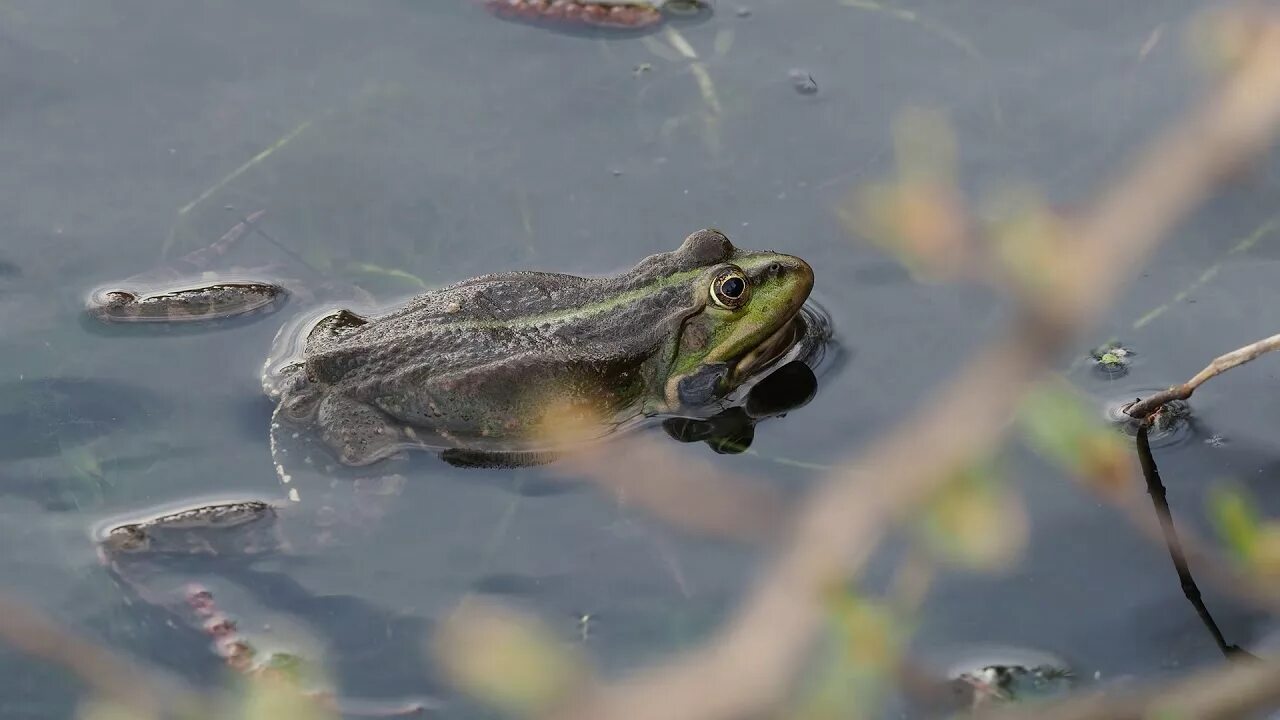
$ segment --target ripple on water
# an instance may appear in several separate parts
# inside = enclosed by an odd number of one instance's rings
[[[1094,349],[1089,354],[1094,372],[1097,376],[1107,380],[1114,380],[1128,375],[1135,360],[1135,351],[1118,341],[1111,341]]]
[[[1191,407],[1186,401],[1176,400],[1168,403],[1159,410],[1154,421],[1148,431],[1148,439],[1153,448],[1184,444],[1194,437],[1194,426]],[[1139,421],[1131,417],[1125,412],[1125,408],[1137,399],[1148,397],[1167,388],[1159,387],[1136,387],[1120,392],[1117,397],[1103,399],[1103,413],[1106,421],[1129,437],[1136,437],[1140,426]]]
[[[924,657],[924,668],[936,677],[955,686],[956,690],[977,705],[993,700],[1008,701],[1030,700],[1059,696],[1069,692],[1077,686],[1078,678],[1073,668],[1064,658],[1048,652],[1034,649],[992,644],[976,644],[935,650]]]

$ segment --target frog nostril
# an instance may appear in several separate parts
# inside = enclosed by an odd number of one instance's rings
[[[769,273],[777,275],[781,272],[782,268],[781,264],[777,262],[772,262],[768,268]]]

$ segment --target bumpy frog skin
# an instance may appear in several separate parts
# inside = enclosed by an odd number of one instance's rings
[[[263,388],[279,402],[278,419],[314,429],[343,463],[356,466],[373,462],[406,447],[532,447],[551,424],[590,417],[602,435],[631,419],[712,404],[781,354],[795,340],[792,323],[813,286],[813,271],[802,259],[774,252],[739,250],[718,230],[693,232],[677,250],[649,257],[617,277],[589,278],[542,272],[517,272],[486,275],[418,296],[399,309],[370,320],[343,309],[324,316],[309,329],[300,357],[269,360]]]

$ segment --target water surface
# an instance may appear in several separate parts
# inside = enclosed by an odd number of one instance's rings
[[[815,297],[832,314],[842,359],[807,407],[758,428],[752,454],[716,456],[699,443],[675,450],[796,493],[819,476],[803,465],[836,462],[906,413],[1000,327],[1002,302],[985,289],[918,283],[892,259],[848,234],[833,212],[852,187],[892,171],[891,120],[908,105],[942,108],[957,128],[965,188],[980,194],[1009,181],[1034,180],[1056,204],[1077,204],[1137,143],[1187,102],[1197,77],[1182,43],[1182,27],[1200,3],[1172,0],[1139,4],[910,0],[881,11],[834,0],[722,2],[705,22],[676,26],[698,59],[685,57],[667,34],[608,39],[501,22],[467,0],[354,3],[320,0],[161,4],[130,0],[11,0],[0,5],[0,541],[0,584],[89,636],[210,685],[222,677],[204,636],[129,598],[99,566],[88,533],[107,517],[203,495],[278,495],[258,374],[275,332],[288,316],[321,301],[386,303],[478,273],[527,268],[589,274],[616,272],[706,226],[722,227],[742,247],[770,247],[806,258],[817,270]],[[345,695],[370,698],[433,697],[450,718],[473,712],[447,688],[421,651],[433,628],[466,592],[488,593],[535,613],[610,671],[623,671],[694,642],[716,626],[751,579],[760,559],[750,550],[680,532],[594,488],[554,484],[555,469],[465,471],[422,456],[394,469],[404,482],[393,502],[326,550],[250,563],[230,559],[175,568],[213,588],[221,603],[281,643],[323,656]],[[994,642],[1068,657],[1080,677],[1153,676],[1221,660],[1184,598],[1165,554],[1071,481],[1022,452],[1012,472],[1029,506],[1033,530],[1023,564],[1004,575],[945,575],[926,608],[916,645],[922,653]],[[1070,377],[1101,402],[1187,378],[1214,355],[1275,331],[1275,165],[1226,190],[1180,230],[1133,282],[1091,342],[1117,335],[1140,353],[1128,376],[1109,380],[1079,368]],[[255,236],[227,259],[228,269],[263,266],[301,292],[280,314],[210,332],[110,333],[83,321],[84,294],[202,247],[260,208],[263,228],[294,256]],[[1276,511],[1275,363],[1264,361],[1214,382],[1195,398],[1199,424],[1181,443],[1158,450],[1175,513],[1200,530],[1208,480],[1233,476]],[[58,671],[0,650],[0,709],[6,717],[63,717],[75,702]],[[1247,646],[1275,629],[1210,589],[1207,597],[1230,641]],[[789,73],[800,67],[819,92],[799,94]],[[878,583],[893,556],[891,550],[871,573]],[[1257,243],[1233,255],[1228,250],[1254,234]]]

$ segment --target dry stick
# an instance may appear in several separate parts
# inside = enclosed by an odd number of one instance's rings
[[[950,471],[994,448],[1001,441],[1020,398],[1079,330],[1101,315],[1125,277],[1171,228],[1204,200],[1224,171],[1264,152],[1280,119],[1280,21],[1264,16],[1249,54],[1212,100],[1160,136],[1132,166],[1133,170],[1100,195],[1100,202],[1072,231],[1078,241],[1058,256],[1056,291],[1018,319],[1005,337],[977,356],[932,402],[876,444],[862,460],[839,469],[797,509],[790,540],[724,629],[705,644],[662,665],[575,697],[557,714],[563,718],[698,720],[755,716],[781,703],[822,624],[822,593],[861,569],[892,520],[942,486]]]
[[[1198,567],[1201,578],[1207,578],[1217,587],[1226,591],[1238,600],[1259,609],[1280,615],[1280,585],[1236,568],[1218,552],[1210,549],[1210,545],[1191,528],[1183,527],[1179,532],[1179,548],[1187,563]],[[1133,526],[1154,542],[1165,542],[1165,534],[1160,519],[1151,517],[1149,501],[1135,490],[1134,494],[1118,497],[1112,494],[1103,494],[1102,498],[1123,512]]]
[[[1180,582],[1181,589],[1222,653],[1229,658],[1247,657],[1257,659],[1253,655],[1237,645],[1228,643],[1204,601],[1193,575],[1175,525],[1164,485],[1162,481],[1150,447],[1148,427],[1144,424],[1137,430],[1136,445],[1143,474],[1165,541],[1166,546]]]
[[[1125,406],[1124,411],[1134,419],[1145,419],[1165,404],[1172,401],[1189,399],[1197,388],[1206,381],[1226,371],[1251,361],[1269,352],[1280,349],[1280,333],[1243,347],[1218,357],[1188,381]]]

